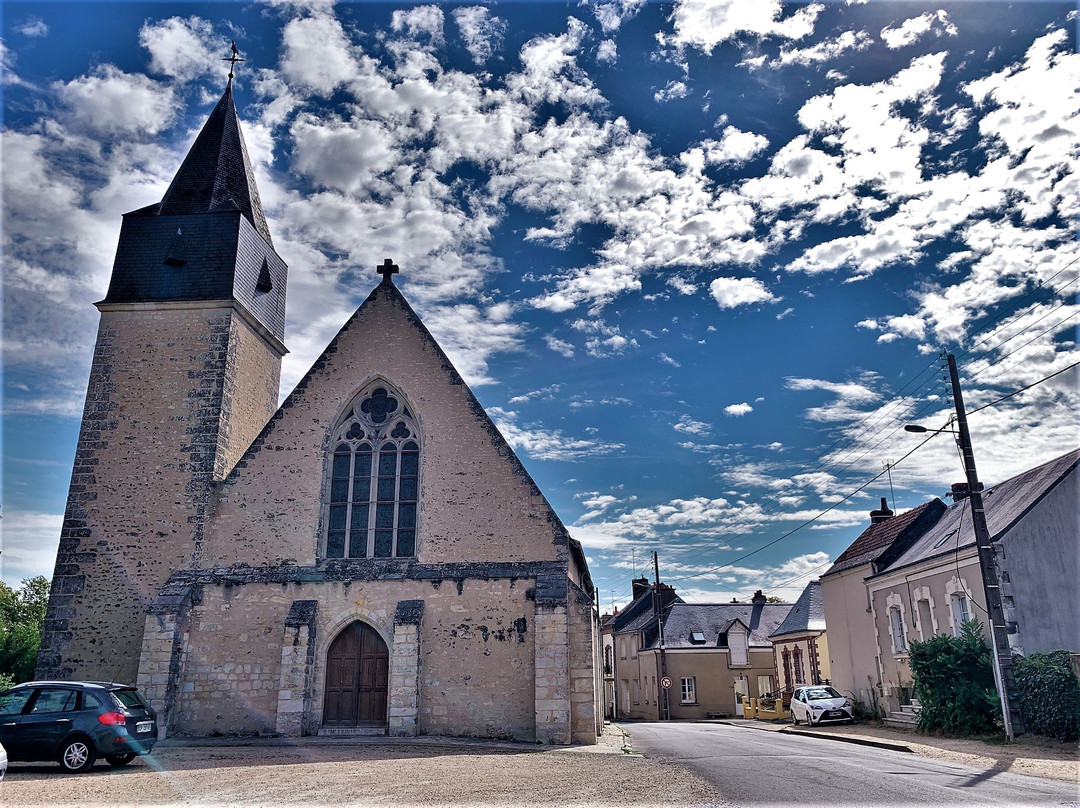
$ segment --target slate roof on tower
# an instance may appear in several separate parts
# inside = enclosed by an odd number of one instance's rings
[[[143,215],[179,215],[238,210],[247,218],[268,243],[272,242],[237,115],[230,81],[222,97],[204,125],[160,203],[136,212]]]

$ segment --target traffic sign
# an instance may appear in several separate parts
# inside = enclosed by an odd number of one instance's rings
[[[661,687],[666,690],[670,689],[672,685],[672,679],[666,676],[661,679]]]

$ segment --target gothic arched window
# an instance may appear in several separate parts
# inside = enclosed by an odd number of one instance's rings
[[[334,431],[330,461],[328,465],[329,485],[325,558],[371,558],[410,557],[415,555],[420,443],[419,433],[414,417],[400,395],[384,382],[375,382],[357,396]]]

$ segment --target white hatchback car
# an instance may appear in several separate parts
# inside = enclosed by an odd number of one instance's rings
[[[854,707],[852,702],[831,686],[825,685],[797,686],[793,693],[790,705],[791,721],[797,725],[802,721],[812,725],[828,722],[841,722],[854,723]]]

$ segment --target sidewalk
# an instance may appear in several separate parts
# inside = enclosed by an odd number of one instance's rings
[[[729,719],[715,722],[761,730],[823,738],[917,754],[926,757],[998,770],[1080,784],[1080,743],[1067,744],[1034,737],[1023,737],[1010,744],[970,738],[942,738],[870,723],[860,723],[852,725],[829,725],[810,728],[801,725],[797,727],[785,721],[772,722],[749,719]]]

